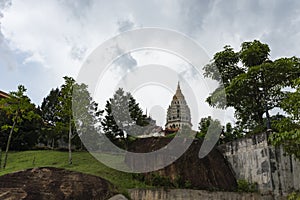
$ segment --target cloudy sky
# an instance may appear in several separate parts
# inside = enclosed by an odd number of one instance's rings
[[[83,63],[94,50],[105,41],[125,31],[146,27],[156,27],[174,30],[182,33],[196,41],[206,52],[210,58],[225,45],[229,44],[237,50],[242,42],[258,39],[270,46],[272,59],[285,56],[300,56],[300,1],[296,0],[184,0],[151,0],[147,1],[133,0],[120,1],[112,0],[108,1],[102,0],[52,0],[48,1],[28,0],[0,0],[0,90],[9,92],[16,89],[19,84],[25,85],[28,90],[28,95],[34,103],[39,105],[52,88],[60,86],[63,82],[62,77],[66,75],[76,77]],[[148,57],[139,53],[125,55],[114,63],[123,73],[143,62]],[[162,53],[152,53],[152,62],[156,60],[175,60]],[[165,98],[172,96],[172,90],[176,89],[176,82],[174,86]],[[155,106],[156,111],[161,112],[165,111]],[[184,62],[177,61],[177,65],[184,65]],[[143,108],[151,106],[144,102]],[[168,103],[164,103],[160,106],[164,107]],[[138,99],[142,101],[142,94]],[[149,51],[143,53],[149,55]],[[159,87],[155,86],[158,92]],[[169,98],[166,102],[170,102]]]

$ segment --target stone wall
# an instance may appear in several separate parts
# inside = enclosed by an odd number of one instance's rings
[[[213,199],[216,200],[225,200],[223,199],[230,200],[271,200],[273,199],[271,195],[265,195],[263,196],[259,194],[253,193],[245,193],[223,192],[217,192],[215,191],[213,192],[202,190],[176,189],[165,190],[163,189],[130,189],[129,194],[132,200],[196,200],[194,199],[209,200]]]
[[[273,194],[276,196],[281,195],[285,196],[293,190],[300,190],[300,162],[291,156],[285,155],[283,149],[278,147],[276,148],[268,143],[266,132],[261,134],[258,134],[251,137],[241,139],[219,146],[219,147],[229,162],[235,174],[236,179],[244,179],[251,183],[257,183],[259,191],[264,194]]]

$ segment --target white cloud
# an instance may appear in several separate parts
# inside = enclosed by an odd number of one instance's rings
[[[273,1],[257,0],[249,1],[231,0],[227,1],[215,0],[210,1],[194,0],[187,1],[183,0],[164,0],[142,1],[138,0],[118,1],[114,0],[108,1],[89,0],[85,1],[77,0],[60,0],[46,1],[28,0],[24,1],[20,0],[1,0],[0,5],[1,26],[0,35],[0,72],[7,76],[1,77],[0,84],[3,89],[14,90],[20,81],[27,86],[32,95],[35,102],[40,103],[43,97],[50,91],[51,87],[57,87],[62,81],[61,77],[68,75],[76,77],[82,63],[96,47],[118,33],[139,27],[160,27],[180,31],[196,40],[207,52],[211,58],[215,52],[222,50],[223,45],[229,44],[238,50],[240,45],[244,41],[259,39],[270,45],[272,58],[284,56],[300,55],[300,25],[300,2],[296,0],[283,0]],[[138,64],[132,54],[127,54],[116,63],[121,68],[131,69]]]

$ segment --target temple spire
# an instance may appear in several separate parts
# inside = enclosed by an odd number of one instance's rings
[[[179,98],[183,97],[183,95],[181,91],[180,84],[179,80],[178,82],[177,89],[175,95],[178,99]]]
[[[166,129],[175,129],[173,130],[180,128],[185,125],[186,125],[191,128],[192,126],[191,121],[191,117],[190,110],[185,100],[185,98],[181,90],[180,86],[180,82],[178,81],[177,89],[175,94],[174,95],[170,105],[168,108],[167,113],[167,119],[166,126],[165,124]]]

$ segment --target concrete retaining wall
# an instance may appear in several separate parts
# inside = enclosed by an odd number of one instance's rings
[[[263,133],[247,138],[240,139],[226,144],[219,147],[231,165],[237,179],[243,179],[253,183],[257,183],[260,192],[266,194],[275,194],[276,196],[281,195],[285,196],[293,190],[300,190],[300,162],[293,157],[285,154],[282,148],[276,148],[269,144],[267,138],[267,134]]]
[[[130,189],[129,194],[132,200],[201,200],[212,200],[210,199],[217,200],[273,200],[272,196],[268,195],[263,196],[259,194],[253,193],[245,193],[223,192],[217,192],[215,191],[213,192],[202,190],[176,189],[165,190],[163,189]]]

